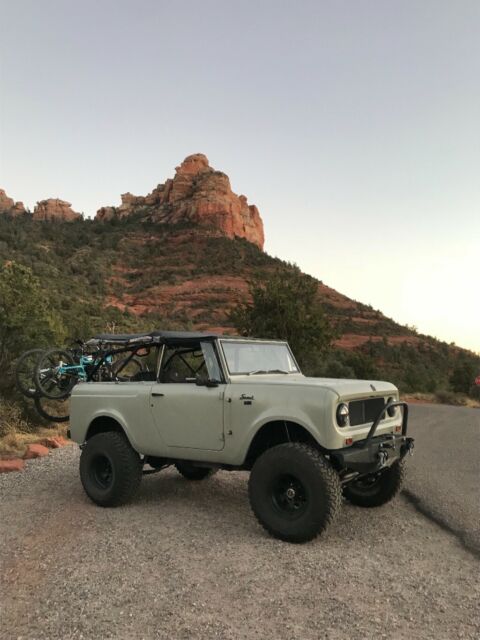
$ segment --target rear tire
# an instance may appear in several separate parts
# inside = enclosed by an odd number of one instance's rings
[[[287,443],[273,447],[261,455],[254,464],[249,481],[249,495],[251,507],[258,521],[272,536],[288,542],[301,543],[311,540],[327,528],[337,514],[341,501],[341,490],[339,478],[336,472],[320,452],[308,445],[300,443]]]
[[[368,508],[377,507],[387,503],[395,497],[401,489],[405,475],[405,466],[403,460],[395,463],[375,476],[368,476],[350,484],[343,488],[343,495],[349,502],[357,506]]]
[[[179,461],[175,463],[176,470],[185,478],[189,480],[196,481],[202,480],[212,476],[218,471],[212,468],[206,467],[202,467],[190,462],[184,461]]]
[[[82,451],[80,462],[80,475],[83,486],[90,499],[99,506],[106,507],[116,507],[129,501],[139,488],[142,475],[142,462],[123,434],[116,432],[108,432],[98,434],[89,439]]]

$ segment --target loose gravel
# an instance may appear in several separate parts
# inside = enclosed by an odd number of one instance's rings
[[[203,482],[188,482],[172,468],[144,478],[139,495],[133,503],[117,509],[102,509],[92,504],[82,491],[78,475],[79,449],[73,446],[53,452],[48,458],[28,462],[26,472],[0,476],[0,639],[170,639],[333,639],[443,639],[480,637],[478,563],[456,540],[416,511],[403,497],[379,509],[365,510],[344,504],[338,519],[325,535],[306,545],[290,545],[268,537],[252,516],[247,500],[247,474],[222,472]]]

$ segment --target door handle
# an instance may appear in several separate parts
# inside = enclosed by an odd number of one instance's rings
[[[253,400],[254,398],[254,396],[252,395],[242,394],[240,397],[241,400]]]
[[[151,395],[153,397],[164,397],[164,394],[162,393],[152,392]]]

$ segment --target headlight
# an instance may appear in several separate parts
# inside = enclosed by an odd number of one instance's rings
[[[337,410],[336,415],[337,422],[340,427],[344,427],[348,425],[349,413],[349,409],[348,404],[343,403],[338,406]]]
[[[389,417],[393,417],[395,416],[397,411],[397,407],[390,407],[387,411]],[[391,397],[387,399],[387,405],[392,402],[395,402],[395,398]]]

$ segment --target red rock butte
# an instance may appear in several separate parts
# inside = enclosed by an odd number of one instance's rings
[[[163,184],[159,184],[152,192],[145,196],[136,196],[129,193],[122,194],[121,198],[122,204],[118,207],[109,206],[98,209],[96,220],[111,220],[115,218],[123,218],[140,212],[146,218],[161,224],[176,224],[189,221],[216,229],[220,233],[230,238],[238,237],[243,238],[263,249],[264,241],[263,223],[256,205],[249,205],[245,196],[233,194],[228,176],[210,167],[207,157],[202,154],[195,154],[187,157],[177,168],[173,179],[169,179]]]
[[[82,218],[81,214],[76,212],[71,208],[71,204],[63,200],[50,198],[38,202],[35,208],[32,216],[34,220],[45,221],[50,221],[57,220],[70,222]]]
[[[26,213],[25,207],[22,202],[16,202],[11,198],[7,196],[6,192],[2,189],[0,189],[0,213],[10,214],[13,217]]]

